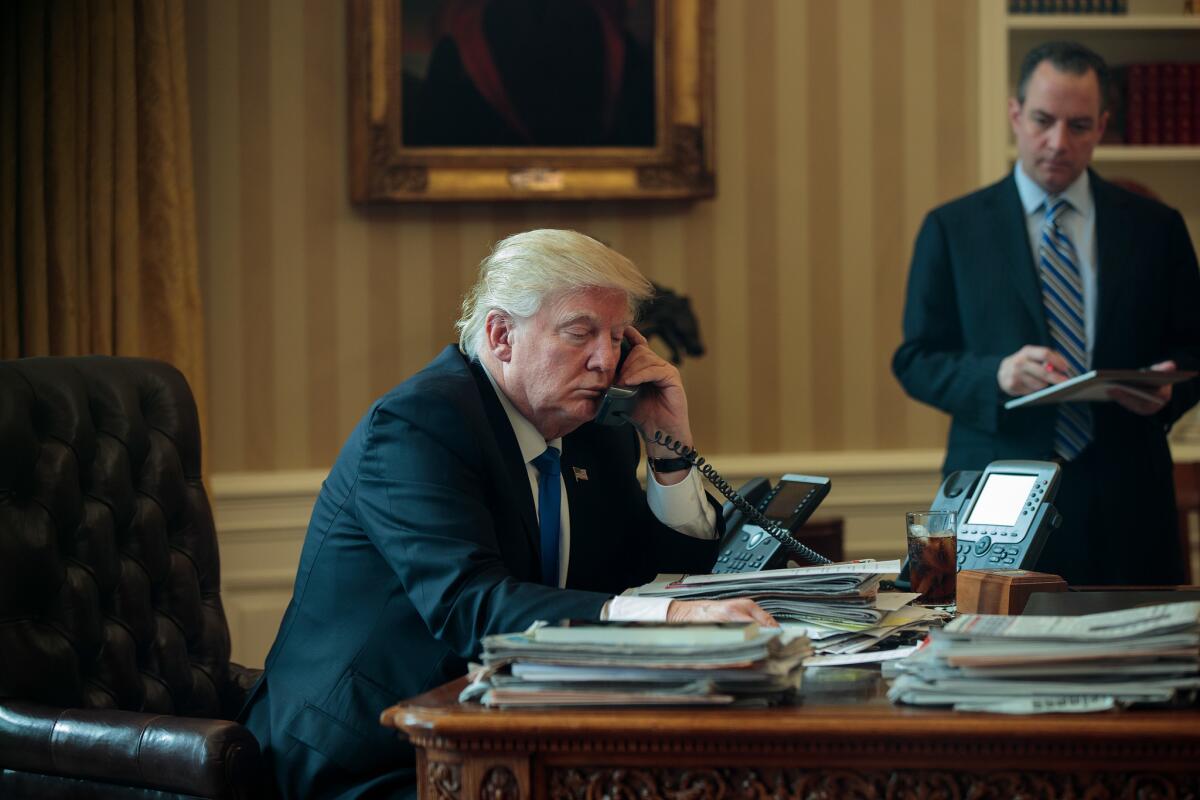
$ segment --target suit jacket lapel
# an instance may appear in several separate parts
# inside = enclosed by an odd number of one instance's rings
[[[593,556],[587,551],[595,542],[595,538],[584,533],[588,527],[586,518],[590,512],[585,510],[587,506],[586,498],[579,496],[587,489],[591,476],[585,481],[581,482],[576,476],[575,469],[588,470],[588,465],[577,460],[582,454],[575,441],[575,433],[564,436],[561,463],[562,475],[568,498],[568,508],[571,536],[567,578],[578,580],[579,576],[576,572],[592,561]]]
[[[1120,223],[1122,198],[1112,190],[1111,186],[1089,170],[1089,174],[1095,206],[1095,230],[1097,245],[1097,282],[1098,298],[1095,322],[1096,340],[1093,344],[1093,364],[1105,364],[1102,357],[1104,332],[1110,330],[1122,331],[1123,326],[1105,324],[1113,312],[1117,297],[1121,294],[1122,272],[1125,265],[1133,263],[1134,243],[1130,226]]]
[[[519,508],[527,537],[532,552],[539,552],[540,534],[532,495],[529,486],[528,468],[523,459],[512,427],[491,383],[480,364],[472,360],[468,365],[477,385],[490,428],[494,433],[503,461],[502,473],[507,476],[510,485],[502,488],[502,492],[513,499]]]
[[[992,198],[994,218],[999,229],[999,240],[1004,261],[1009,267],[1009,273],[1015,289],[1036,324],[1042,344],[1049,342],[1038,270],[1034,262],[1024,210],[1017,190],[1015,178],[1011,174],[1000,184],[999,190]]]

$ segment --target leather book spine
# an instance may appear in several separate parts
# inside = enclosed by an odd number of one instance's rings
[[[1146,72],[1144,64],[1130,64],[1126,71],[1125,118],[1125,143],[1133,145],[1146,144],[1145,123],[1145,88]]]
[[[1178,140],[1178,112],[1179,108],[1178,89],[1178,65],[1171,63],[1162,63],[1160,67],[1160,106],[1161,112],[1160,129],[1161,143],[1168,145],[1176,144]]]
[[[1162,118],[1161,105],[1161,73],[1160,64],[1156,63],[1146,64],[1144,109],[1144,144],[1157,145],[1162,144],[1161,122]]]
[[[1192,137],[1191,142],[1194,144],[1200,144],[1200,62],[1190,64],[1192,92],[1192,104],[1191,108],[1192,122]]]
[[[1184,63],[1177,65],[1177,93],[1176,114],[1177,134],[1176,143],[1182,145],[1192,144],[1196,143],[1193,114],[1195,88],[1193,65]]]

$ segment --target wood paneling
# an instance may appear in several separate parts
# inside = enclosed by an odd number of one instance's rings
[[[890,372],[912,239],[926,210],[977,185],[975,5],[954,0],[717,0],[717,197],[698,203],[551,203],[357,209],[349,205],[346,169],[345,13],[338,0],[187,0],[200,243],[209,353],[211,471],[328,467],[349,430],[375,397],[416,370],[453,338],[460,297],[491,244],[505,234],[534,227],[569,225],[604,240],[634,259],[648,276],[692,298],[710,354],[683,365],[697,445],[713,454],[941,447],[946,421],[902,396]]]

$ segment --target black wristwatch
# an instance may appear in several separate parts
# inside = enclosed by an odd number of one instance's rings
[[[648,460],[650,467],[655,473],[669,473],[692,468],[691,462],[685,458],[681,457],[665,458],[657,458],[649,457]]]

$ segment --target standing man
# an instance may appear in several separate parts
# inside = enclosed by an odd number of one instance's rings
[[[1002,181],[933,210],[924,221],[913,252],[903,326],[905,339],[893,358],[893,370],[909,395],[953,415],[943,471],[979,470],[996,459],[1058,460],[1064,468],[1056,504],[1065,524],[1051,536],[1037,566],[1074,584],[1173,584],[1184,575],[1176,525],[1172,462],[1166,436],[1172,424],[1198,401],[1200,379],[1160,388],[1152,401],[1114,390],[1111,402],[1039,406],[1005,411],[1002,403],[1092,368],[1196,369],[1200,364],[1200,272],[1184,221],[1177,211],[1108,183],[1088,168],[1105,128],[1108,70],[1099,55],[1076,43],[1056,42],[1036,47],[1023,60],[1016,98],[1009,100],[1009,117],[1019,156],[1012,173]]]
[[[347,441],[317,499],[303,547],[293,597],[242,719],[258,739],[284,798],[393,797],[415,793],[414,750],[377,722],[385,707],[463,675],[486,635],[523,630],[536,620],[582,619],[776,622],[749,599],[710,602],[614,597],[660,572],[708,572],[716,556],[717,512],[694,469],[657,444],[649,446],[648,496],[638,482],[639,445],[633,427],[602,427],[589,423],[611,383],[642,387],[633,416],[646,431],[660,430],[690,447],[692,440],[685,392],[678,371],[654,353],[630,322],[653,288],[629,260],[589,237],[570,231],[536,230],[503,239],[482,263],[478,282],[464,300],[459,345],[447,347],[431,364],[374,403]],[[623,340],[632,346],[619,375],[616,370]]]

